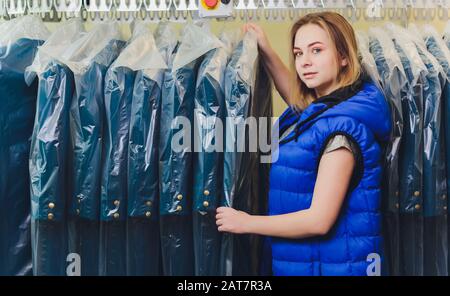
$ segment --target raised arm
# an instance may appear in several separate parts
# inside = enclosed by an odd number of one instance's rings
[[[270,44],[265,33],[261,27],[257,25],[252,23],[244,24],[244,32],[251,31],[255,33],[257,37],[258,45],[260,52],[263,56],[263,60],[274,82],[275,87],[282,98],[288,105],[292,105],[289,103],[290,87],[290,71],[286,65],[282,61],[278,55],[273,49]]]

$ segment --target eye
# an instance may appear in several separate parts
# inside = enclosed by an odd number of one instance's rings
[[[294,52],[294,57],[296,58],[301,57],[301,56],[303,53],[299,51],[298,52]]]
[[[315,54],[320,53],[322,50],[319,48],[313,48],[312,52]]]

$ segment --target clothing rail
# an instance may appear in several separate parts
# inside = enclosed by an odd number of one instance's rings
[[[328,10],[334,10],[339,12],[347,18],[355,21],[362,20],[392,20],[411,16],[418,20],[431,21],[436,19],[449,20],[450,0],[299,0],[0,0],[0,18],[8,19],[27,14],[39,14],[44,21],[52,21],[56,22],[73,17],[80,17],[84,20],[100,21],[105,20],[131,21],[137,19],[155,21],[163,20],[182,21],[204,17],[212,17],[217,19],[257,20],[262,19],[278,21],[297,19],[301,14],[313,11]],[[199,14],[199,10],[219,12],[215,14]],[[225,8],[228,14],[219,13]]]

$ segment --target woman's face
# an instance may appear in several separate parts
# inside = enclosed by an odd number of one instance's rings
[[[295,65],[298,76],[307,87],[315,90],[317,97],[326,95],[338,88],[337,77],[340,67],[347,65],[347,59],[338,57],[335,47],[327,32],[319,26],[314,24],[308,24],[299,28],[296,33],[293,51],[295,59]]]

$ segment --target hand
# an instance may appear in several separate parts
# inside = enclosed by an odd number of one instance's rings
[[[271,48],[270,44],[266,35],[262,28],[260,26],[253,23],[248,23],[243,26],[243,29],[244,33],[251,31],[252,32],[256,35],[259,48],[264,52],[268,52]]]
[[[243,211],[239,211],[229,207],[218,207],[217,210],[216,219],[216,223],[218,226],[218,231],[223,232],[229,232],[231,233],[242,234],[247,232],[246,226],[248,225],[251,216]]]

